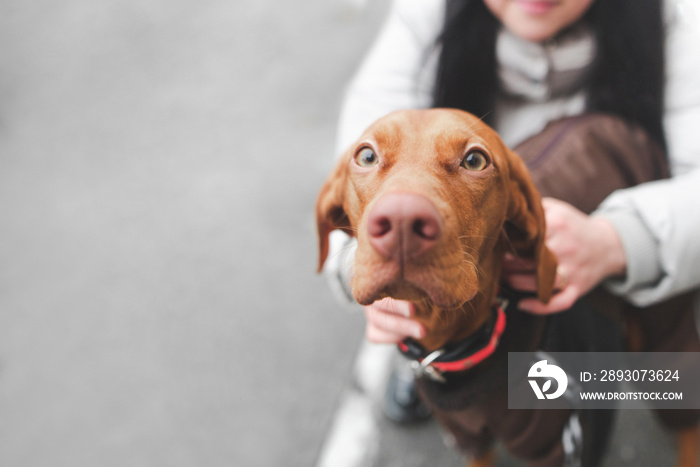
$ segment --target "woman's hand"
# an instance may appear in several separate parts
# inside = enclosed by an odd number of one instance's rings
[[[547,224],[546,245],[556,257],[559,263],[555,285],[557,291],[548,304],[544,304],[534,298],[523,299],[518,308],[537,314],[550,314],[568,309],[581,297],[587,293],[607,277],[625,275],[626,261],[623,247],[616,231],[607,220],[587,215],[566,202],[550,198],[543,198],[543,204]],[[535,282],[534,263],[507,255],[504,261],[503,278],[510,286],[518,290],[536,291]]]
[[[418,322],[411,319],[415,314],[415,309],[412,303],[405,301],[396,300],[389,298],[385,298],[375,302],[371,305],[364,307],[367,322],[366,331],[366,337],[370,342],[396,344],[408,337],[419,338],[424,337],[425,333],[424,327]]]

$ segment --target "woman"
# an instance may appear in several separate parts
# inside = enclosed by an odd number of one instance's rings
[[[385,26],[349,88],[340,119],[338,143],[341,151],[357,138],[368,124],[383,114],[402,108],[458,107],[484,117],[511,147],[538,133],[551,121],[588,112],[610,112],[638,125],[666,149],[673,178],[615,192],[590,216],[561,201],[544,199],[547,222],[547,244],[560,263],[559,291],[547,305],[533,299],[521,301],[518,308],[535,313],[554,313],[568,309],[578,299],[600,283],[638,306],[650,305],[700,285],[700,239],[700,212],[695,205],[700,196],[700,57],[695,49],[700,42],[700,14],[695,3],[666,0],[395,0]],[[412,310],[410,303],[385,299],[365,308],[368,340],[379,343],[396,343],[407,337],[421,337],[425,330],[411,318]],[[504,279],[517,289],[534,291],[534,277],[526,265],[509,257],[504,265]],[[331,263],[329,273],[342,285],[348,282],[350,257]],[[337,232],[334,243],[338,252],[347,239]]]

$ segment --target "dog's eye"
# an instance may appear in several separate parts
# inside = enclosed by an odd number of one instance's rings
[[[463,160],[461,166],[468,170],[473,171],[480,171],[485,169],[488,164],[488,160],[484,154],[480,151],[476,150],[469,152]]]
[[[374,151],[370,148],[364,148],[356,155],[355,160],[359,166],[367,168],[375,166],[378,162],[378,158]]]

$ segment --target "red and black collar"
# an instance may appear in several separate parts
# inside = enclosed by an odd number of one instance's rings
[[[465,371],[482,362],[494,353],[506,326],[506,316],[507,300],[501,300],[493,306],[491,318],[473,334],[463,340],[451,343],[442,348],[432,352],[428,352],[417,342],[411,339],[406,339],[398,344],[399,350],[407,357],[413,361],[412,366],[418,377],[426,376],[435,381],[446,382],[445,373],[453,373]]]

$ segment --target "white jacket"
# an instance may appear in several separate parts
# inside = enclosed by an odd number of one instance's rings
[[[664,123],[673,178],[615,192],[604,201],[595,214],[604,216],[617,228],[627,255],[627,275],[624,282],[608,283],[610,289],[639,305],[651,304],[700,285],[700,54],[697,48],[700,43],[700,9],[696,1],[667,0],[666,78]],[[395,0],[380,34],[348,88],[338,125],[337,146],[338,154],[348,147],[374,120],[394,110],[430,107],[439,51],[435,44],[443,26],[445,0]],[[546,67],[584,67],[594,52],[583,39],[576,39],[567,44],[533,44],[518,39],[506,32],[500,32],[497,44],[501,85],[518,88],[518,64],[524,63],[528,81],[547,83],[547,73],[558,71]],[[512,146],[543,129],[548,122],[566,116],[579,114],[585,110],[585,96],[582,91],[555,99],[548,99],[546,90],[536,87],[522,91],[530,98],[516,102],[500,99],[496,109],[495,126],[507,144]],[[342,261],[336,260],[329,269],[342,268]],[[334,233],[336,246],[340,236]]]

